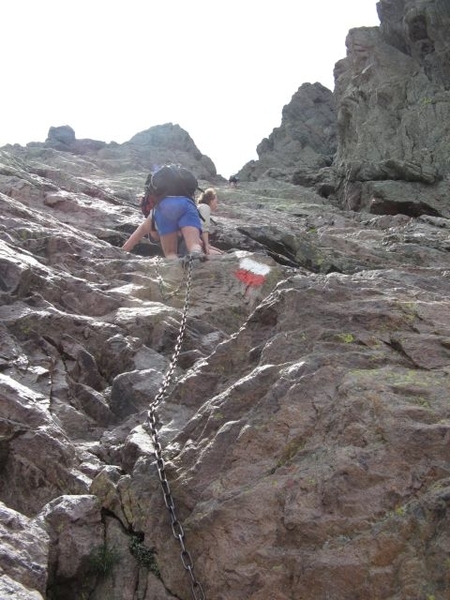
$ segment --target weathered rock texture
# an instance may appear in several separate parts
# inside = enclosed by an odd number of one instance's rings
[[[95,149],[79,154],[45,145],[1,151],[0,176],[0,598],[27,600],[190,600],[192,580],[180,559],[179,531],[190,554],[182,557],[207,597],[219,600],[368,600],[449,599],[450,504],[450,220],[437,216],[376,215],[333,207],[312,189],[272,179],[240,184],[235,190],[210,179],[201,183],[218,185],[220,203],[212,242],[229,252],[193,268],[184,339],[176,366],[172,359],[182,325],[187,273],[180,264],[160,260],[157,247],[143,241],[131,255],[119,248],[141,219],[135,200],[148,171],[128,161],[128,147],[117,148],[113,164]],[[183,530],[171,524],[157,474],[146,414],[168,371],[174,376],[157,409],[156,419],[167,478]],[[256,286],[246,274],[250,264],[265,274]]]
[[[290,180],[296,172],[296,183],[300,183],[299,179],[301,175],[307,182],[320,169],[331,165],[336,149],[336,119],[333,96],[332,92],[319,83],[311,84],[306,83],[302,85],[283,109],[281,126],[273,130],[270,136],[262,141],[256,149],[260,160],[248,162],[240,172],[238,176],[247,181],[253,181],[263,177],[270,177]]]
[[[348,56],[335,65],[335,92],[327,94],[320,84],[304,84],[283,111],[283,124],[258,146],[259,160],[248,164],[241,170],[240,177],[246,180],[266,176],[281,178],[303,186],[308,185],[338,205],[355,210],[367,210],[375,214],[393,214],[449,216],[450,174],[449,150],[450,136],[450,3],[446,0],[381,0],[377,5],[381,26],[350,30],[346,42]],[[315,125],[302,128],[302,143],[291,153],[293,132],[310,123]],[[320,91],[323,101],[312,103],[308,90]],[[333,165],[320,169],[319,161],[310,162],[313,155]],[[318,130],[321,134],[320,153],[316,155]],[[290,116],[294,112],[297,116],[291,125]],[[278,162],[278,169],[269,168]]]
[[[335,165],[344,183],[341,188],[340,198],[354,208],[373,206],[373,212],[386,212],[390,205],[397,212],[415,211],[422,213],[448,216],[449,174],[448,147],[450,136],[450,4],[439,0],[395,2],[383,0],[377,4],[381,24],[379,28],[364,28],[352,30],[347,37],[348,57],[336,65],[336,100],[338,107],[338,148]]]

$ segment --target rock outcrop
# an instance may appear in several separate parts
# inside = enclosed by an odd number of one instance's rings
[[[449,177],[448,144],[450,137],[450,6],[445,2],[436,1],[422,2],[411,0],[407,2],[380,1],[378,5],[380,28],[361,28],[350,31],[346,42],[348,51],[347,58],[336,64],[336,101],[338,109],[338,149],[334,165],[340,176],[339,199],[351,208],[360,208],[387,211],[448,216]]]

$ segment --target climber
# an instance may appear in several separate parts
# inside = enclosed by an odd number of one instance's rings
[[[238,175],[231,175],[229,179],[229,183],[231,187],[237,187],[239,180],[237,176]]]
[[[218,203],[217,191],[213,188],[208,188],[200,195],[198,202],[198,210],[203,220],[202,223],[202,232],[201,236],[203,244],[203,250],[206,255],[218,255],[223,254],[223,251],[209,244],[209,238],[211,218],[211,213],[217,209]]]
[[[123,245],[123,250],[130,251],[141,238],[148,233],[154,237],[158,236],[165,257],[171,259],[178,258],[177,250],[179,231],[182,235],[188,254],[195,258],[204,258],[200,237],[201,227],[200,216],[194,200],[195,191],[198,186],[196,178],[188,171],[178,165],[165,165],[151,175],[151,186],[156,202],[152,212]]]

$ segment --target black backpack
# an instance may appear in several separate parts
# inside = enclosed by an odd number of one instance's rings
[[[151,177],[150,186],[154,194],[161,199],[167,196],[185,196],[193,200],[195,195],[195,191],[198,189],[198,182],[196,178],[188,169],[176,164],[169,164],[163,166],[154,173]]]
[[[190,171],[179,165],[173,164],[169,164],[162,167],[153,173],[149,174],[145,183],[144,194],[140,200],[140,205],[141,211],[146,218],[150,213],[161,200],[168,196],[185,196],[195,203],[195,190],[203,191],[198,185],[198,181]],[[205,220],[199,211],[200,220]],[[156,228],[155,223],[153,214],[153,228]]]
[[[194,175],[188,170],[181,166],[176,164],[169,164],[162,167],[153,173],[149,174],[145,183],[144,194],[140,200],[140,205],[141,211],[146,218],[159,201],[168,196],[185,196],[193,200],[197,189],[203,191],[198,186],[198,182]]]

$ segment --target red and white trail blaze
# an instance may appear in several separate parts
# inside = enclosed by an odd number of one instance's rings
[[[264,284],[267,274],[270,272],[271,268],[267,265],[260,263],[248,258],[243,258],[240,262],[238,270],[235,272],[235,276],[247,286],[254,287],[258,287]]]

